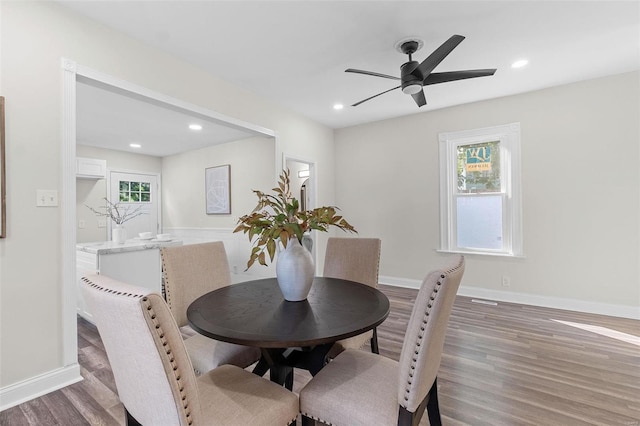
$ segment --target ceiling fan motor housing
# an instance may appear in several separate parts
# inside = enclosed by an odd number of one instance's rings
[[[423,83],[421,79],[413,74],[413,72],[420,64],[416,61],[408,61],[401,66],[401,88],[404,94],[414,94],[419,92],[422,88]]]

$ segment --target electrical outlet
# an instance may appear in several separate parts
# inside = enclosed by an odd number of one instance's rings
[[[78,224],[78,228],[80,229],[84,229],[86,228],[86,224],[85,220],[79,220]]]
[[[502,278],[502,286],[505,287],[510,287],[510,277],[505,275],[503,275]]]
[[[239,266],[235,265],[233,267],[233,274],[238,274],[238,267]]]
[[[104,219],[98,219],[98,228],[105,228],[106,226],[106,220]]]

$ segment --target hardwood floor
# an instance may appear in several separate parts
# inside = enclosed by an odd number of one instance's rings
[[[457,297],[451,317],[438,379],[440,404],[444,426],[512,425],[563,426],[575,425],[640,426],[640,321],[505,303],[494,305],[475,303],[469,298]],[[79,318],[78,336],[79,360],[85,380],[0,413],[0,425],[12,426],[33,425],[124,425],[124,416],[106,356],[96,328]],[[378,334],[381,354],[393,359],[399,359],[404,334],[416,292],[410,289],[380,286],[391,302],[391,315],[378,329]],[[299,390],[310,377],[307,372],[295,370],[294,392]],[[595,325],[603,328],[592,331],[580,329],[571,323]],[[603,335],[607,329],[617,331],[625,341]],[[425,415],[420,426],[429,425]]]

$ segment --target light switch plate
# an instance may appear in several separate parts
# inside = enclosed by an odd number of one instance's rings
[[[36,207],[53,207],[58,206],[58,190],[37,190],[36,199]]]

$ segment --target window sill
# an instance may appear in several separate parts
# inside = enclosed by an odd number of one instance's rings
[[[468,255],[475,255],[495,257],[505,257],[519,259],[523,259],[526,257],[523,255],[517,255],[506,253],[498,253],[488,252],[472,251],[456,250],[436,249],[436,252],[443,253],[461,254]]]

